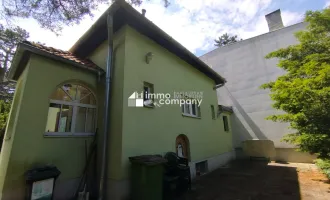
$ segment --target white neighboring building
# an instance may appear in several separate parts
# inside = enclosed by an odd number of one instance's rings
[[[240,148],[242,141],[250,139],[268,139],[274,141],[276,152],[276,160],[296,162],[311,162],[315,158],[307,153],[302,153],[294,151],[294,146],[280,141],[285,134],[289,133],[288,124],[282,123],[277,123],[264,119],[268,116],[280,112],[271,107],[273,102],[270,98],[268,90],[259,89],[261,85],[270,81],[285,73],[283,70],[277,67],[278,59],[264,59],[267,54],[281,48],[298,43],[294,35],[295,32],[306,29],[307,23],[300,23],[286,27],[283,26],[280,9],[267,15],[266,16],[270,32],[226,46],[218,48],[200,57],[203,61],[213,68],[217,72],[223,75],[227,80],[226,85],[218,89],[218,100],[219,105],[233,106],[234,114],[232,118],[233,139],[235,148]]]

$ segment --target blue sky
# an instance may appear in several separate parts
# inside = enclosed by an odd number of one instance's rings
[[[152,21],[189,50],[198,56],[208,52],[214,48],[214,39],[224,33],[236,34],[241,38],[246,39],[268,32],[267,22],[263,16],[275,10],[281,9],[283,22],[285,26],[291,25],[302,21],[304,14],[306,10],[317,10],[325,8],[327,4],[330,5],[330,0],[171,0],[172,4],[168,8],[164,8],[161,0],[149,0],[141,6],[135,8],[140,11],[143,7],[147,10],[146,17]],[[98,10],[94,12],[94,18],[87,17],[78,25],[63,28],[62,34],[58,36],[47,30],[41,29],[37,23],[32,19],[16,20],[15,23],[30,32],[30,36],[29,40],[42,42],[49,46],[65,50],[68,50],[79,38],[107,8],[109,5],[100,5]]]

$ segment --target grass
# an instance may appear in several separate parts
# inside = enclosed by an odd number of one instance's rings
[[[330,160],[328,159],[317,159],[315,163],[322,171],[328,178],[329,180],[330,178]]]

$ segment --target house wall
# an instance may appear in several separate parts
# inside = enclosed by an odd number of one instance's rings
[[[47,121],[49,102],[49,97],[58,85],[68,81],[83,84],[95,92],[97,85],[97,77],[89,72],[42,57],[32,54],[25,70],[19,79],[18,86],[15,96],[5,137],[3,149],[1,153],[0,189],[1,199],[23,199],[25,195],[25,182],[24,173],[28,170],[35,167],[43,165],[55,165],[61,172],[55,188],[55,199],[68,199],[73,192],[77,184],[77,180],[82,174],[85,163],[85,140],[90,144],[94,137],[44,137]]]
[[[213,89],[214,81],[210,79],[184,62],[174,55],[128,26],[124,26],[114,35],[114,68],[112,72],[112,85],[110,133],[108,157],[108,176],[107,187],[108,197],[112,199],[121,199],[129,193],[129,165],[128,157],[145,154],[163,154],[169,151],[175,151],[175,139],[180,134],[186,134],[190,140],[191,164],[192,174],[195,174],[195,161],[210,160],[209,169],[213,170],[233,158],[232,145],[232,133],[223,131],[222,115],[231,115],[225,112],[215,120],[212,120],[210,106],[211,104],[217,107],[217,100],[216,93]],[[173,91],[203,91],[202,119],[183,117],[181,113],[181,108],[177,105],[158,108],[136,108],[128,107],[128,98],[134,91],[142,92],[144,81],[152,83],[156,93],[173,93]],[[106,61],[108,49],[106,40],[88,57],[101,68],[106,69]],[[148,52],[152,52],[156,55],[149,65],[145,63],[145,56]],[[101,134],[103,125],[99,124]],[[101,136],[98,141],[102,142]]]
[[[235,115],[232,116],[234,141],[234,147],[241,147],[241,142],[248,139],[268,139],[273,141],[277,149],[289,148],[286,152],[290,152],[291,156],[286,157],[291,159],[296,154],[292,145],[280,141],[283,136],[290,132],[286,123],[277,123],[264,119],[271,114],[281,113],[272,107],[272,101],[269,96],[269,90],[260,89],[261,85],[270,81],[277,80],[275,79],[286,72],[277,67],[278,59],[265,59],[264,57],[269,53],[281,48],[296,44],[298,42],[294,36],[295,32],[305,29],[306,23],[300,23],[275,31],[271,32],[249,39],[238,42],[224,47],[218,48],[200,57],[206,63],[210,66],[217,72],[226,77],[227,82],[225,86],[217,90],[219,104],[233,106]],[[309,156],[309,163],[314,158]],[[306,161],[305,158],[300,161]],[[287,161],[293,160],[289,159]]]
[[[23,91],[25,87],[26,79],[29,68],[28,65],[22,74],[19,78],[17,82],[16,89],[8,119],[8,125],[7,125],[2,147],[0,157],[0,198],[3,199],[5,180],[6,182],[6,176],[9,162],[12,148],[14,135],[17,122],[18,115],[20,108],[20,107],[16,105],[21,105],[23,94],[22,96],[22,91]]]
[[[111,77],[111,92],[112,92],[110,108],[110,118],[111,122],[110,125],[108,157],[109,162],[108,167],[108,178],[117,180],[121,178],[120,173],[121,162],[122,138],[122,123],[123,101],[123,87],[125,55],[125,27],[117,32],[114,36],[114,64],[112,68]],[[87,57],[95,63],[100,67],[106,70],[107,59],[108,53],[108,41],[105,41],[93,52]],[[100,144],[102,144],[103,138],[102,139],[103,127],[103,120],[99,120],[99,131],[102,135],[99,135],[99,140]],[[99,109],[103,111],[99,113],[99,118],[103,119],[104,115],[104,110],[103,103]],[[98,89],[100,94],[105,90],[105,86],[103,83],[102,86]],[[100,96],[101,101],[104,102],[104,95]],[[103,82],[105,81],[103,75]],[[102,145],[99,145],[100,148]],[[101,155],[101,152],[98,154]]]
[[[224,153],[232,151],[232,136],[231,132],[224,132],[223,127],[222,116],[213,120],[210,105],[217,107],[217,99],[216,92],[213,88],[215,84],[211,79],[180,59],[175,55],[133,29],[126,26],[125,52],[124,79],[123,104],[122,161],[123,169],[121,175],[123,180],[128,178],[129,164],[128,157],[146,154],[164,154],[170,151],[176,151],[175,147],[176,137],[183,133],[188,137],[190,145],[190,153],[191,163],[210,159],[218,156]],[[128,107],[128,98],[134,92],[142,93],[144,81],[153,84],[155,93],[169,93],[173,96],[173,91],[190,91],[203,92],[203,101],[201,105],[201,118],[194,118],[182,116],[180,105],[164,105],[160,107],[151,108],[141,107]],[[148,52],[152,52],[155,55],[149,65],[145,61],[145,56]]]
[[[114,62],[111,81],[111,94],[112,92],[110,107],[110,131],[108,134],[108,159],[107,168],[108,166],[107,175],[107,192],[112,200],[115,194],[117,195],[116,191],[120,190],[121,184],[117,184],[122,182],[121,168],[122,144],[122,129],[123,125],[122,121],[123,111],[123,88],[124,76],[125,52],[125,27],[115,33],[114,38]],[[104,106],[104,95],[105,85],[103,84],[98,87],[100,101],[102,101],[99,106],[99,115],[99,119],[98,152],[97,166],[101,166],[101,160],[103,140]],[[87,57],[100,67],[106,70],[108,47],[108,41],[105,41],[93,52]],[[102,82],[105,83],[104,76],[102,77]],[[98,174],[101,170],[97,170]]]

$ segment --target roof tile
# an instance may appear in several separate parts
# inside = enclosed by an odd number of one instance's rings
[[[56,49],[52,47],[48,47],[41,44],[27,41],[23,41],[22,43],[26,44],[43,51],[63,58],[69,60],[83,65],[87,67],[88,68],[99,70],[103,70],[90,60],[89,59],[81,58],[68,51],[64,51],[59,49]]]

